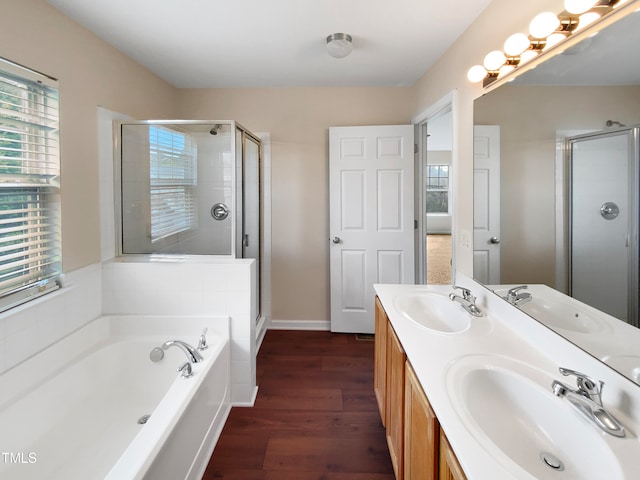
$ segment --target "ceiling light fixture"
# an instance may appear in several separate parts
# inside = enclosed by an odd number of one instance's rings
[[[330,35],[326,37],[327,50],[330,55],[335,58],[343,58],[347,56],[351,53],[353,47],[352,42],[352,38],[349,34],[343,33],[335,33]]]

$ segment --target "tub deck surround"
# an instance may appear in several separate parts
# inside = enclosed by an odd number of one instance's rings
[[[512,466],[500,451],[466,424],[455,405],[461,398],[451,398],[451,373],[456,365],[469,358],[504,357],[515,359],[542,375],[571,382],[559,374],[558,367],[574,368],[606,383],[603,396],[604,405],[628,428],[627,438],[620,439],[601,434],[592,423],[595,435],[603,435],[605,442],[622,442],[621,459],[637,459],[640,449],[638,437],[640,394],[637,387],[590,356],[464,276],[458,275],[458,281],[471,290],[478,297],[476,302],[485,315],[478,318],[472,317],[468,329],[456,333],[438,332],[421,327],[409,319],[397,307],[397,299],[411,293],[434,292],[445,295],[453,291],[450,286],[390,285],[375,285],[375,290],[430,402],[433,409],[454,450],[469,480],[489,478],[493,480],[535,478]],[[566,415],[579,415],[566,402]],[[508,421],[508,412],[504,412],[504,417],[495,421]]]
[[[179,315],[212,315],[230,317],[231,379],[231,400],[234,406],[252,406],[257,392],[256,375],[256,357],[258,341],[264,333],[266,322],[257,323],[254,298],[257,293],[253,287],[257,268],[255,260],[201,255],[127,255],[102,263],[102,302],[104,314]]]
[[[0,462],[0,478],[23,479],[41,478],[67,480],[93,478],[126,479],[151,478],[157,479],[200,478],[230,410],[230,358],[228,317],[202,317],[103,316],[0,376],[0,445],[3,451],[35,459],[33,463]],[[150,350],[170,339],[181,339],[196,346],[200,334],[206,326],[209,348],[202,352],[204,361],[193,365],[193,378],[182,379],[176,368],[187,359],[181,349],[169,348],[160,362],[154,363],[149,358]],[[145,425],[137,422],[143,415],[151,415]]]

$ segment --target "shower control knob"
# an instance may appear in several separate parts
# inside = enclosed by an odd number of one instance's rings
[[[331,243],[337,244],[341,243],[341,241],[340,237],[335,236],[330,238],[330,240],[333,242]]]

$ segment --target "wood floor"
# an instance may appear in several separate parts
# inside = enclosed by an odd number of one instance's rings
[[[205,473],[204,480],[223,479],[234,480],[393,480],[394,476],[373,390],[373,340],[359,340],[352,334],[334,334],[326,332],[285,331],[271,330],[267,333],[257,359],[258,396],[253,408],[233,408]]]

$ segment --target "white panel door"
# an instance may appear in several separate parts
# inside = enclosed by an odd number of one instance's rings
[[[330,240],[331,331],[339,332],[374,333],[374,283],[414,283],[414,152],[413,125],[396,126],[335,127],[330,129]]]
[[[481,283],[495,285],[500,283],[500,139],[500,126],[491,126],[479,125],[474,127],[474,247],[473,266],[474,278]]]

